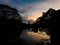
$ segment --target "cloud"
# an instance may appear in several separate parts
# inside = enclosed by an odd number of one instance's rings
[[[29,10],[27,10],[29,11],[25,13],[28,15],[28,19],[32,19],[35,20],[40,16],[41,16],[42,11],[43,12],[46,12],[49,8],[58,9],[60,9],[60,0],[47,0],[43,2],[39,2],[38,4],[38,2],[31,4],[32,8]]]
[[[9,0],[0,0],[2,3],[9,3],[11,1]]]
[[[41,2],[37,3],[31,5],[35,5],[33,7],[34,10],[35,7],[35,9],[43,11],[49,9],[50,8],[59,9],[60,7],[60,0],[46,0],[46,1],[39,3]]]
[[[26,17],[27,15],[28,19],[36,20],[40,15],[41,17],[42,13],[42,12],[46,12],[49,8],[58,9],[60,9],[60,0],[47,0],[39,1],[39,0],[33,3],[29,3],[24,5],[20,5],[17,3],[16,5],[15,1],[9,0],[1,0],[1,2],[6,3],[13,5],[18,9],[20,14],[23,14],[21,15]]]
[[[31,6],[24,6],[26,7],[22,6],[17,6],[17,10],[18,9],[20,13],[24,13],[31,9],[33,7]]]

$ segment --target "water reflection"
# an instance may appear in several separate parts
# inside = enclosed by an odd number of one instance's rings
[[[25,30],[22,32],[20,39],[21,38],[24,42],[25,40],[25,44],[26,42],[32,45],[34,45],[38,42],[39,43],[43,41],[45,43],[49,42],[48,43],[50,42],[50,36],[45,33],[47,32],[42,32],[38,31],[37,33],[31,31]]]

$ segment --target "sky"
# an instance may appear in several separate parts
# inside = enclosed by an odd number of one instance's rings
[[[19,11],[20,15],[28,20],[34,20],[35,21],[38,17],[42,16],[42,12],[46,12],[49,8],[58,9],[60,9],[60,0],[0,0],[0,4],[4,4],[9,5],[12,7],[17,8]]]

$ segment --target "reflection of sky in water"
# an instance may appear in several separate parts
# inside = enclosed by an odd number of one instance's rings
[[[29,42],[38,42],[42,40],[40,39],[48,40],[49,42],[50,37],[51,36],[49,36],[44,32],[40,32],[36,33],[28,31],[24,30],[26,31],[22,31],[24,32],[22,33],[20,38]]]

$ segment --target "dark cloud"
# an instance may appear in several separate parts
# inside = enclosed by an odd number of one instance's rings
[[[11,1],[9,0],[0,0],[0,2],[5,3],[9,3]]]
[[[33,5],[29,5],[25,6],[16,5],[17,10],[18,9],[20,13],[24,13],[33,8]]]

